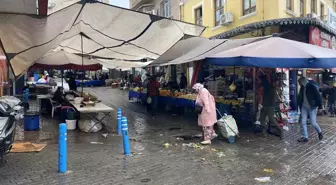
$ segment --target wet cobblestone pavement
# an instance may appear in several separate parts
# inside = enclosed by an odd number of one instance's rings
[[[143,105],[129,102],[126,92],[109,88],[85,89],[95,94],[105,103],[115,108],[121,106],[129,120],[129,126],[133,156],[125,158],[122,154],[121,138],[114,133],[115,123],[115,116],[113,115],[105,122],[111,132],[106,138],[101,135],[107,131],[91,134],[75,131],[68,131],[68,174],[57,174],[58,147],[57,142],[57,129],[58,121],[47,118],[42,118],[42,129],[38,132],[23,132],[21,127],[18,128],[17,140],[47,143],[46,148],[39,153],[11,153],[6,156],[6,163],[0,170],[0,185],[15,184],[32,184],[40,185],[69,184],[74,185],[79,184],[148,185],[196,185],[227,184],[242,185],[261,184],[253,179],[259,177],[270,177],[271,182],[262,184],[301,185],[307,184],[314,185],[327,185],[336,184],[336,118],[319,117],[319,122],[325,134],[324,141],[319,141],[315,132],[310,128],[310,141],[302,145],[295,140],[299,137],[298,126],[290,126],[290,131],[286,133],[286,140],[280,141],[275,135],[264,138],[249,132],[243,132],[234,144],[229,144],[225,141],[215,140],[212,146],[207,146],[203,148],[183,146],[183,143],[198,143],[198,139],[182,140],[176,138],[180,135],[191,135],[199,132],[195,118],[184,117],[167,114],[161,114],[153,118],[146,115],[146,110]],[[272,169],[274,173],[264,172],[264,169]],[[167,148],[163,147],[164,142],[171,145]],[[96,142],[101,144],[94,144],[90,142]]]

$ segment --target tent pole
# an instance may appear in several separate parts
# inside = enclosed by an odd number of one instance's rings
[[[61,72],[62,80],[62,89],[64,89],[63,81],[64,79],[64,70],[62,68]]]
[[[83,46],[83,37],[81,33],[81,48],[82,62],[82,67],[84,65],[84,61]],[[83,96],[83,85],[84,77],[85,75],[83,71],[82,78],[82,83],[81,96]]]

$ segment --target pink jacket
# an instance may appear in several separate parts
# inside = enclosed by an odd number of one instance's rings
[[[212,96],[206,88],[202,88],[201,90],[200,88],[198,95],[196,99],[196,104],[201,106],[203,107],[202,112],[198,117],[198,125],[204,127],[212,126],[217,122],[216,111],[216,105],[214,97]]]

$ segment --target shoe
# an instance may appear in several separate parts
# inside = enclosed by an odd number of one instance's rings
[[[211,140],[205,140],[207,141],[202,141],[201,144],[204,145],[211,145]]]
[[[308,138],[301,137],[301,138],[296,141],[300,142],[308,142]]]
[[[320,141],[321,140],[323,139],[323,133],[321,132],[322,133],[318,133],[318,137]]]

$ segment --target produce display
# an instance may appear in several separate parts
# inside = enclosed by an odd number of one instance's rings
[[[172,97],[191,100],[196,100],[197,94],[182,92],[176,91],[172,92],[172,91],[165,89],[159,89],[160,96],[168,97]],[[224,99],[224,97],[220,96],[221,97],[216,97],[216,99],[215,99],[217,103],[230,104],[234,106],[237,106],[242,104],[243,100],[231,99]],[[146,93],[148,89],[144,89],[140,87],[137,87],[133,89],[133,91],[138,92]]]
[[[195,94],[187,94],[179,96],[179,98],[182,98],[192,100],[196,100],[197,95]]]

